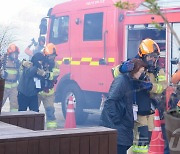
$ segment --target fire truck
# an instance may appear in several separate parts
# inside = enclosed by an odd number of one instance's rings
[[[111,0],[73,0],[68,2],[62,3],[55,6],[49,10],[47,16],[41,20],[40,29],[40,35],[46,35],[47,44],[50,42],[56,45],[58,55],[56,59],[60,66],[60,75],[56,87],[56,101],[62,103],[63,114],[66,115],[66,111],[69,95],[73,96],[73,99],[75,108],[76,122],[79,124],[84,122],[88,116],[87,109],[100,109],[102,94],[106,95],[107,94],[113,79],[111,69],[127,59],[132,58],[137,54],[139,45],[142,40],[146,38],[150,38],[156,41],[160,47],[161,51],[160,56],[159,65],[166,70],[167,78],[171,75],[175,68],[169,61],[173,58],[179,57],[179,47],[176,41],[160,16],[155,15],[148,13],[147,9],[138,4],[137,7],[134,11],[126,11],[118,9],[114,5],[115,1]],[[159,5],[163,8],[162,11],[178,35],[180,35],[180,2],[174,2],[166,0],[159,0]],[[161,29],[157,29],[154,24],[152,24],[153,21],[158,22],[162,27]],[[133,2],[140,4],[141,1],[131,0]]]

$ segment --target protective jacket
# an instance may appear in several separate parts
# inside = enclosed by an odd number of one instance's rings
[[[19,60],[15,61],[15,62],[9,59],[8,60],[8,56],[7,59],[5,63],[6,63],[4,67],[5,67],[4,70],[4,74],[3,78],[4,78],[6,82],[5,83],[5,88],[12,88],[17,87],[18,83],[17,80],[18,82],[19,76],[20,62]]]
[[[49,77],[46,81],[46,86],[44,90],[39,93],[40,95],[47,96],[53,95],[55,91],[54,90],[54,84],[56,84],[57,80],[57,79],[60,73],[59,65],[56,61],[54,65],[55,66],[51,69],[52,68],[46,68],[49,70],[47,70],[49,73]]]
[[[132,108],[134,101],[134,90],[132,85],[133,81],[128,74],[122,74],[115,78],[111,85],[108,96],[107,100],[105,102],[103,110],[101,116],[101,125],[112,128],[117,129],[118,133],[118,144],[122,145],[131,146],[133,142],[133,129],[134,125],[133,112]]]
[[[160,69],[159,73],[155,76],[153,73],[146,72],[148,73],[146,74],[149,79],[149,80],[152,84],[152,89],[147,90],[143,90],[137,91],[136,95],[136,99],[138,106],[138,114],[141,115],[149,115],[154,113],[154,108],[152,108],[152,104],[154,107],[158,107],[160,104],[163,96],[162,94],[165,89],[166,89],[167,85],[167,84],[164,71],[162,70],[164,69]]]
[[[173,84],[178,84],[178,83],[180,80],[180,70],[177,70],[173,75],[171,80]]]
[[[168,104],[170,109],[176,109],[177,105],[177,104],[180,100],[180,85],[178,85],[175,92],[171,94],[170,101],[169,99],[169,104]]]
[[[170,109],[175,109],[177,105],[178,101],[179,103],[180,97],[180,87],[179,83],[180,79],[180,70],[176,70],[176,71],[172,76],[171,82],[176,85],[175,91],[171,94],[170,99],[168,103],[170,103],[168,105]]]

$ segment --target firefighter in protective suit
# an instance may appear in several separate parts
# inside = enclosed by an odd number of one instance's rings
[[[169,102],[169,108],[172,109],[176,108],[176,107],[178,103],[179,101],[180,103],[180,63],[179,61],[178,68],[172,76],[171,81],[174,85],[174,91],[171,95]]]
[[[19,62],[18,58],[19,52],[20,52],[18,47],[14,44],[12,44],[8,46],[7,53],[6,53],[3,58],[4,58],[3,71],[3,77],[5,80],[5,87],[3,101],[3,105],[6,101],[8,97],[9,98],[10,104],[10,111],[18,111],[17,91],[18,80],[19,78],[20,60]]]
[[[167,85],[167,83],[164,70],[159,68],[158,64],[158,60],[160,52],[160,49],[156,42],[151,39],[147,38],[140,43],[138,54],[136,57],[142,59],[147,65],[147,72],[141,76],[140,80],[146,81],[150,81],[152,83],[152,87],[150,88],[147,87],[148,90],[144,90],[136,92],[136,97],[135,97],[138,108],[138,112],[137,113],[138,115],[136,125],[135,137],[138,136],[138,139],[135,139],[136,142],[133,146],[133,152],[138,153],[147,153],[148,151],[148,147],[151,137],[152,131],[154,128],[154,111],[160,102],[162,98],[162,92],[166,89]],[[134,67],[132,62],[129,60],[112,69],[112,71],[115,78],[120,72],[125,73],[131,71]],[[148,85],[144,85],[145,87],[150,85],[146,84]],[[142,82],[145,83],[147,82]]]
[[[46,115],[46,125],[47,129],[50,129],[57,128],[57,124],[55,114],[54,102],[55,96],[54,98],[55,93],[54,88],[54,83],[55,85],[57,81],[57,77],[58,77],[60,72],[59,70],[59,66],[55,61],[55,57],[57,56],[56,52],[56,48],[54,44],[51,43],[47,44],[43,51],[46,58],[46,63],[43,65],[45,66],[44,69],[46,72],[49,72],[49,76],[45,81],[45,86],[43,91],[38,94],[39,107],[42,101],[43,104],[45,109]]]
[[[39,52],[42,52],[44,48],[45,42],[45,37],[44,36],[40,36],[38,39],[38,44],[34,39],[30,40],[32,41],[30,45],[28,45],[24,52],[28,55],[29,55],[29,56],[31,60],[32,56]],[[35,48],[33,50],[30,48],[34,45]]]
[[[178,84],[180,80],[180,63],[179,61],[178,68],[174,74],[173,75],[171,81],[173,84]]]

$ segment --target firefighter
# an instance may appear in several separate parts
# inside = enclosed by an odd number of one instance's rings
[[[38,39],[38,44],[34,39],[34,38],[30,41],[32,41],[30,45],[28,45],[28,46],[25,50],[25,54],[26,52],[27,56],[28,54],[31,60],[31,57],[35,54],[39,52],[42,52],[44,48],[45,42],[45,37],[44,36],[40,36]],[[34,50],[31,50],[31,48],[34,44],[35,48]]]
[[[171,95],[169,102],[169,108],[171,109],[175,109],[177,105],[178,101],[179,103],[180,97],[180,84],[179,86],[180,80],[180,63],[179,61],[178,68],[172,76],[171,81],[174,85],[174,91]]]
[[[179,100],[180,100],[180,83],[179,85],[180,81],[179,83],[180,79],[180,63],[179,61],[178,68],[174,74],[172,76],[171,81],[173,84],[173,91],[170,96],[170,98],[168,102],[168,108],[171,109],[177,109]],[[165,126],[163,127],[162,128],[163,136],[165,140],[165,149],[164,154],[169,154],[170,152],[169,153],[169,148],[168,144],[169,145],[166,134]]]
[[[55,99],[54,92],[54,83],[55,85],[57,81],[57,77],[58,77],[60,72],[59,70],[59,66],[55,61],[55,57],[57,56],[56,51],[57,53],[55,45],[51,43],[50,43],[46,45],[43,52],[46,57],[46,61],[44,70],[47,72],[49,72],[49,76],[45,81],[45,86],[43,91],[39,93],[38,97],[39,105],[40,107],[41,101],[43,104],[45,109],[46,115],[46,125],[47,129],[52,129],[57,128],[57,124],[55,115],[54,100]]]
[[[136,93],[136,100],[138,107],[138,116],[136,126],[139,138],[136,142],[138,143],[133,146],[133,151],[139,153],[147,153],[148,151],[148,145],[150,141],[151,137],[152,131],[154,128],[154,112],[155,108],[157,108],[162,98],[162,92],[166,89],[167,85],[167,83],[164,70],[159,68],[158,64],[158,60],[160,52],[160,49],[156,42],[151,39],[147,38],[140,43],[139,48],[138,55],[135,57],[142,59],[147,65],[147,72],[142,75],[140,79],[144,81],[150,81],[153,85],[151,91],[143,90]],[[112,71],[115,78],[119,71],[123,73],[131,71],[134,67],[132,62],[130,60],[125,62],[118,66],[116,66],[120,69],[113,69],[118,71],[114,72],[116,71]]]
[[[20,62],[18,58],[19,52],[20,52],[18,47],[14,44],[10,44],[7,50],[7,52],[4,56],[3,73],[3,77],[5,80],[5,87],[3,101],[3,105],[6,101],[8,97],[9,98],[10,106],[10,111],[18,111],[17,93],[17,87],[18,83],[19,75]]]
[[[173,75],[171,81],[173,84],[178,84],[180,80],[180,63],[179,61],[178,68],[174,74]]]

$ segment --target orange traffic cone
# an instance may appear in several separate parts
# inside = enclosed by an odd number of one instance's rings
[[[159,111],[157,110],[155,111],[154,122],[155,127],[153,131],[152,130],[152,135],[149,147],[149,151],[148,154],[164,154],[164,140],[162,135],[161,124],[160,118],[159,115]]]
[[[71,95],[69,98],[67,110],[66,115],[65,128],[76,128],[76,122],[75,118],[74,105],[73,98]]]

